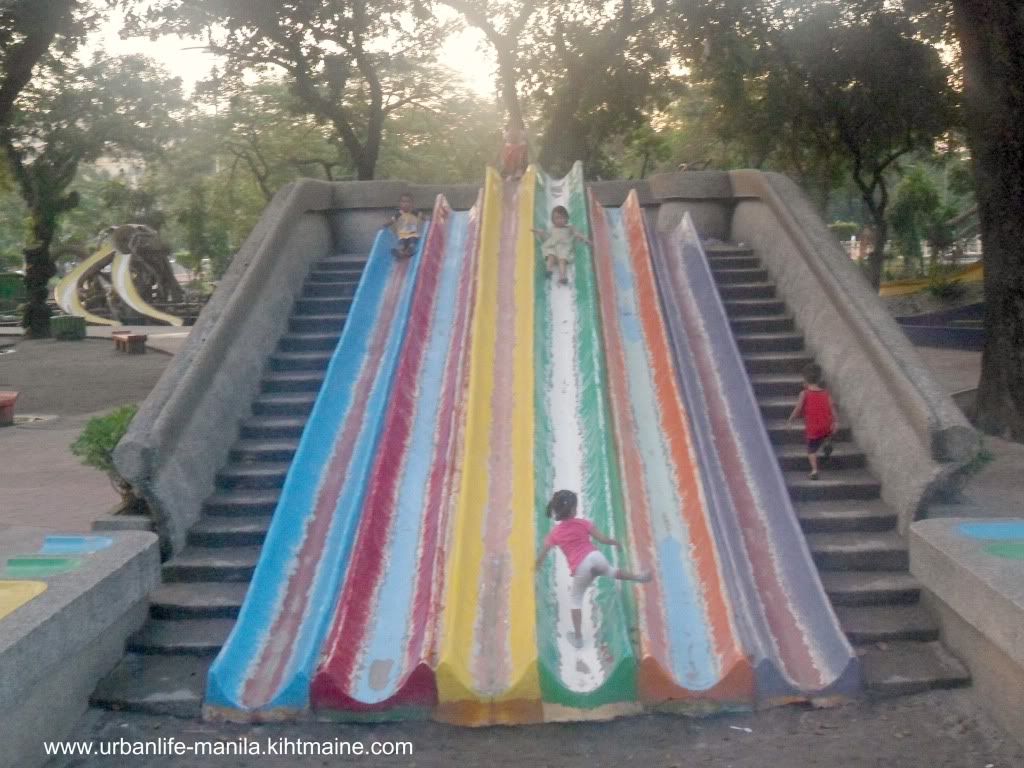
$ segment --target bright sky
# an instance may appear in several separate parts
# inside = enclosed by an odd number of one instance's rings
[[[186,92],[190,93],[196,81],[205,78],[220,59],[203,50],[201,40],[180,39],[176,36],[164,36],[154,41],[144,37],[121,40],[119,33],[123,25],[123,16],[118,12],[113,12],[110,18],[90,39],[89,49],[102,49],[113,55],[143,54],[157,61],[173,75],[181,78]],[[494,58],[490,49],[482,46],[483,36],[474,28],[448,38],[441,51],[441,60],[461,77],[466,87],[486,98],[494,95]]]

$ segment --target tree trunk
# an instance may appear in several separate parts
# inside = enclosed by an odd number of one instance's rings
[[[49,281],[57,272],[51,256],[50,248],[56,233],[56,217],[50,210],[32,211],[32,243],[24,249],[26,264],[25,282],[27,295],[21,322],[28,338],[48,338],[50,334],[50,310],[47,303]]]
[[[496,45],[496,50],[499,69],[499,76],[501,84],[502,101],[507,111],[509,121],[515,125],[522,124],[522,112],[517,89],[518,83],[516,68],[516,59],[514,50],[504,49]]]
[[[984,258],[985,320],[986,337],[977,402],[977,424],[982,431],[1024,441],[1024,88],[1024,20],[1018,0],[954,0],[954,24],[963,52],[968,143],[972,152]]]

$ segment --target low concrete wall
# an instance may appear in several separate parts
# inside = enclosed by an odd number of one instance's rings
[[[917,522],[912,526],[910,540],[910,569],[923,585],[925,600],[939,615],[944,643],[968,665],[980,700],[1012,735],[1024,744],[1024,577],[1024,562],[997,557],[985,551],[987,541],[966,536],[959,532],[960,523],[985,524],[985,519],[950,518]],[[1005,518],[988,522],[1006,523]]]
[[[141,627],[147,616],[149,591],[159,583],[159,555],[156,535],[140,532],[112,533],[113,545],[83,558],[83,564],[76,570],[46,578],[48,589],[0,621],[0,768],[27,768],[44,764],[43,742],[67,738],[88,706],[89,697],[99,681],[122,659],[126,638]],[[37,551],[48,531],[30,528],[11,528],[0,533],[0,558]]]
[[[898,511],[903,533],[929,502],[955,494],[957,474],[979,449],[978,435],[938,384],[894,320],[796,185],[783,176],[755,171],[735,171],[730,173],[736,204],[731,223],[730,239],[753,244],[777,285],[779,296],[788,303],[811,351],[822,366],[856,438],[882,482],[882,497]]]
[[[153,513],[165,558],[183,548],[188,530],[198,520],[202,502],[213,490],[215,477],[236,437],[239,422],[247,416],[267,359],[287,327],[290,310],[301,290],[311,262],[332,252],[335,242],[326,212],[334,206],[334,185],[307,179],[287,186],[278,192],[235,258],[185,343],[142,406],[114,454],[116,469],[144,495]]]

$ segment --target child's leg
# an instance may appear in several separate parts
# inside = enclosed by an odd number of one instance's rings
[[[634,581],[644,583],[652,581],[653,576],[648,570],[637,574],[620,569],[619,569],[614,572],[613,577],[619,580]]]
[[[556,260],[555,254],[552,252],[545,252],[546,266],[546,270],[549,277],[553,272],[555,268]]]
[[[818,457],[817,453],[824,439],[820,438],[818,439],[810,439],[807,443],[807,455],[810,468],[810,472],[809,476],[812,480],[818,478]]]
[[[576,637],[581,638],[582,636],[581,624],[582,618],[582,608],[571,608],[571,614],[573,625],[573,630]]]
[[[563,258],[559,258],[558,263],[560,276],[560,280],[562,284],[568,283],[568,278],[567,274],[568,266],[568,260]]]

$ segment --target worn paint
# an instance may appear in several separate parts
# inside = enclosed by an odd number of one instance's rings
[[[533,304],[534,264],[531,232],[535,177],[531,168],[519,183],[501,181],[492,169],[488,169],[481,226],[480,253],[468,388],[465,454],[468,462],[461,475],[453,524],[442,619],[443,634],[436,671],[440,718],[466,724],[525,722],[541,719],[536,662],[535,615],[532,562],[534,477],[533,472]]]
[[[633,192],[622,210],[604,209],[591,200],[603,328],[609,363],[610,391],[633,548],[638,566],[655,569],[655,583],[637,592],[639,609],[640,697],[654,705],[670,700],[703,698],[724,703],[744,703],[753,699],[752,669],[739,646],[712,537],[693,447],[676,383],[650,265],[642,216]]]
[[[578,492],[582,514],[608,535],[624,540],[622,500],[605,396],[606,381],[597,312],[594,274],[589,247],[577,243],[570,285],[565,287],[539,269],[536,284],[536,380],[537,426],[535,449],[537,481],[536,515],[538,547],[554,523],[546,517],[546,504],[554,490],[565,488]],[[553,552],[538,577],[538,649],[546,719],[605,717],[631,710],[625,703],[635,701],[635,658],[629,640],[629,610],[621,588],[608,578],[599,579],[590,589],[583,607],[583,647],[577,650],[566,637],[572,628],[570,598],[572,578],[563,555]],[[569,210],[571,226],[585,234],[589,232],[581,166],[577,163],[569,175],[558,182],[540,174],[533,226],[549,230],[551,209],[560,204]],[[617,554],[605,547],[606,555],[614,565]],[[538,242],[536,252],[539,266],[542,258]]]
[[[856,658],[835,618],[800,529],[779,465],[763,424],[760,411],[700,242],[688,214],[674,232],[657,240],[652,253],[681,389],[687,403],[706,487],[719,497],[713,508],[712,523],[746,652],[756,663],[759,702],[767,703],[855,692],[860,685]]]
[[[9,581],[0,581],[0,620],[12,613],[18,608],[46,591],[47,587],[46,582],[25,580],[11,580]]]
[[[437,215],[430,234],[439,242],[426,244],[407,333],[384,428],[384,436],[376,456],[367,501],[339,606],[312,688],[313,706],[358,711],[397,711],[408,717],[408,706],[429,707],[436,704],[436,689],[430,664],[443,539],[447,521],[446,479],[452,474],[457,435],[456,402],[460,397],[476,258],[477,208],[468,213],[452,213],[442,225]]]
[[[362,277],[349,316],[291,466],[249,590],[236,624],[209,673],[205,708],[208,716],[247,719],[273,717],[305,709],[309,704],[309,680],[328,626],[347,564],[368,481],[369,465],[376,447],[406,322],[425,237],[413,259],[397,261],[390,255],[394,235],[385,229],[379,234]]]

